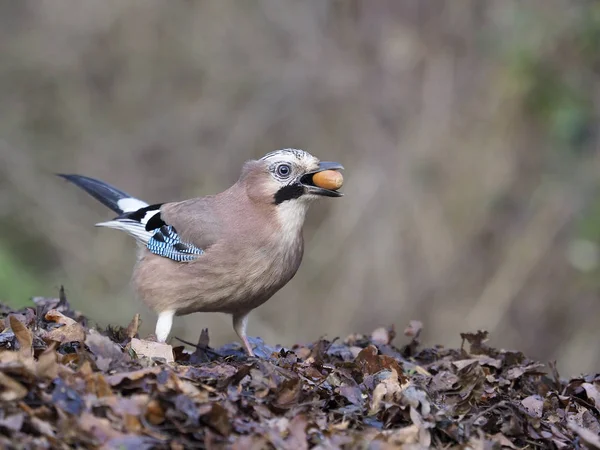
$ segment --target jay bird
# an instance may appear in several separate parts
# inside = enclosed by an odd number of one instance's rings
[[[158,314],[155,332],[158,342],[165,342],[171,330],[174,317],[197,312],[222,312],[232,315],[233,327],[249,356],[255,356],[246,334],[249,313],[269,299],[293,277],[299,268],[303,254],[302,229],[309,203],[320,197],[339,197],[343,195],[336,190],[317,186],[312,177],[319,172],[344,169],[336,162],[322,162],[304,150],[284,149],[268,153],[258,160],[246,161],[237,182],[221,193],[182,201],[150,205],[102,181],[76,174],[58,174],[81,188],[118,214],[115,219],[95,225],[121,230],[133,236],[139,244],[138,255],[132,278],[134,290],[138,298]]]

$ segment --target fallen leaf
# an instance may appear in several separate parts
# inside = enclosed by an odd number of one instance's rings
[[[512,380],[517,379],[521,377],[525,374],[534,375],[542,375],[546,372],[539,370],[545,366],[541,363],[534,363],[529,365],[516,367],[509,369],[507,373],[507,379]]]
[[[203,419],[206,423],[218,432],[223,436],[227,436],[231,433],[232,429],[230,420],[227,412],[224,407],[217,403],[213,403],[211,408],[207,415],[204,416]]]
[[[402,374],[403,372],[401,367],[397,360],[391,357],[383,355],[378,355],[378,351],[376,347],[372,345],[369,345],[362,350],[355,359],[355,362],[364,375],[370,375],[386,369],[391,369],[395,370],[397,374]]]
[[[392,431],[389,435],[388,444],[399,447],[413,445],[419,443],[419,428],[417,425],[413,424]]]
[[[108,384],[114,387],[120,384],[125,380],[135,381],[140,379],[148,375],[155,375],[161,372],[163,368],[155,366],[128,372],[123,372],[112,375],[107,376],[106,380]]]
[[[538,395],[531,395],[522,400],[521,403],[531,417],[542,418],[544,400]]]
[[[570,429],[574,431],[586,444],[600,450],[600,437],[596,434],[591,431],[573,423],[569,423],[568,425]]]
[[[207,351],[209,346],[209,336],[208,329],[204,328],[201,332],[199,339],[194,351],[190,356],[190,364],[198,364],[206,362],[210,360],[209,355]]]
[[[101,444],[103,444],[113,439],[121,438],[125,435],[114,428],[109,420],[105,418],[101,418],[87,412],[80,415],[77,422],[82,431],[88,434]]]
[[[88,392],[93,394],[99,398],[111,396],[113,395],[113,392],[105,377],[102,373],[93,373],[86,376],[86,388]]]
[[[19,344],[19,355],[25,360],[29,360],[33,359],[33,338],[31,333],[22,322],[17,319],[14,315],[10,315],[9,318],[11,328]]]
[[[266,436],[252,436],[244,435],[236,439],[232,444],[231,449],[234,450],[262,450],[268,447],[268,442]]]
[[[100,450],[148,450],[157,448],[158,441],[150,437],[135,435],[123,435],[123,436],[112,438],[100,447]]]
[[[347,385],[349,384],[345,384],[339,387],[340,396],[341,395],[352,404],[358,406],[362,406],[364,402],[361,389],[357,386]]]
[[[423,328],[423,326],[422,322],[416,320],[412,320],[408,323],[410,324],[405,328],[404,333],[405,336],[413,338],[417,338],[420,334]]]
[[[54,383],[55,387],[52,393],[52,403],[64,411],[73,415],[79,415],[84,411],[85,403],[83,399],[78,392],[66,385],[62,379],[58,379]]]
[[[295,405],[299,402],[301,394],[302,388],[302,384],[300,378],[291,378],[283,381],[279,386],[276,398],[274,402],[274,406],[281,408],[289,408]]]
[[[44,336],[45,340],[54,341],[61,343],[77,342],[81,342],[85,341],[85,331],[82,325],[75,321],[74,323],[56,328],[46,333]]]
[[[0,393],[0,400],[7,402],[12,401],[19,400],[25,397],[28,393],[28,389],[20,383],[7,375],[1,372],[0,373],[0,385],[2,389]]]
[[[39,433],[43,435],[48,437],[55,438],[55,433],[54,429],[50,423],[37,417],[30,417],[29,421],[35,430]]]
[[[386,345],[390,343],[391,339],[387,329],[383,327],[380,327],[373,331],[371,335],[371,342],[376,345]]]
[[[479,330],[475,333],[460,333],[461,338],[463,339],[463,344],[465,340],[470,344],[470,348],[469,353],[474,355],[483,354],[488,354],[489,348],[485,343],[488,337],[488,332],[484,330]]]
[[[465,359],[463,360],[453,361],[452,364],[454,366],[459,370],[463,370],[467,367],[473,365],[479,365],[479,360],[475,359]]]
[[[139,331],[139,326],[140,328],[142,322],[140,318],[140,314],[136,313],[129,324],[126,330],[126,333],[127,337],[131,339],[136,337],[138,335]]]
[[[598,389],[594,384],[588,383],[584,383],[581,385],[583,389],[585,389],[587,397],[592,400],[595,407],[598,412],[600,412],[600,393]]]
[[[373,391],[371,403],[368,415],[376,415],[383,407],[383,403],[393,403],[396,394],[397,394],[402,390],[398,379],[398,375],[396,371],[392,369],[393,370],[380,372],[379,382]]]
[[[43,352],[39,355],[37,363],[35,367],[36,373],[38,377],[43,377],[53,379],[57,377],[59,373],[58,356],[56,352],[57,343],[54,342]]]
[[[77,323],[74,319],[66,316],[59,311],[55,309],[51,309],[45,314],[44,318],[48,321],[57,323],[63,325],[71,325]]]
[[[146,409],[145,416],[149,423],[155,425],[159,425],[164,422],[165,418],[165,411],[157,400],[152,400],[147,404]]]
[[[518,449],[520,447],[515,446],[508,438],[501,433],[497,433],[490,437],[492,441],[498,443],[501,447],[502,448]]]
[[[25,417],[24,413],[17,413],[4,417],[0,419],[0,427],[13,431],[20,431],[23,425]]]
[[[131,359],[126,355],[124,354],[120,346],[105,336],[92,329],[87,332],[85,343],[94,355],[96,364],[99,370],[104,372],[108,371],[113,361],[117,362]]]
[[[165,360],[166,363],[174,362],[173,350],[171,345],[152,341],[142,340],[136,338],[132,338],[130,344],[131,348],[134,350],[138,357],[148,358],[152,359],[157,358]]]
[[[286,440],[286,445],[285,447],[291,450],[306,450],[309,448],[308,446],[306,429],[308,423],[304,415],[299,415],[294,417],[293,417],[289,424],[288,431],[288,436]]]
[[[423,325],[420,321],[412,320],[404,331],[404,335],[411,338],[410,342],[404,346],[401,350],[402,355],[407,358],[408,358],[417,353],[417,350],[419,346],[419,337],[422,331]]]
[[[125,428],[128,433],[140,433],[141,430],[142,432],[142,425],[140,421],[137,416],[128,414],[123,415],[123,424]]]

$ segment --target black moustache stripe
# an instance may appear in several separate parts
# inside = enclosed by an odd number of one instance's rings
[[[275,193],[274,198],[274,203],[277,205],[283,203],[284,201],[296,199],[300,197],[304,194],[304,187],[298,183],[294,183],[281,188]]]

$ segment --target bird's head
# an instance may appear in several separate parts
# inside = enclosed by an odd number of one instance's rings
[[[317,158],[305,151],[297,149],[284,149],[271,152],[256,161],[250,161],[246,164],[242,173],[242,179],[246,180],[250,196],[256,201],[278,205],[289,204],[306,205],[311,201],[321,197],[341,197],[343,194],[333,189],[328,189],[315,184],[313,177],[320,172],[344,169],[341,164],[334,162],[322,162]]]

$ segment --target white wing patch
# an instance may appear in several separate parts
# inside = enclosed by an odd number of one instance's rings
[[[138,241],[146,246],[152,235],[154,233],[146,231],[145,225],[139,222],[134,221],[130,220],[113,220],[105,222],[98,223],[94,226],[110,228],[119,230],[124,231],[135,238]]]
[[[140,223],[141,223],[144,225],[146,225],[150,219],[158,213],[160,212],[160,209],[157,209],[153,210],[147,211],[144,217],[140,219]]]
[[[123,198],[117,201],[118,207],[124,212],[131,212],[136,211],[142,208],[149,206],[148,204],[136,198],[131,197],[129,198]]]

